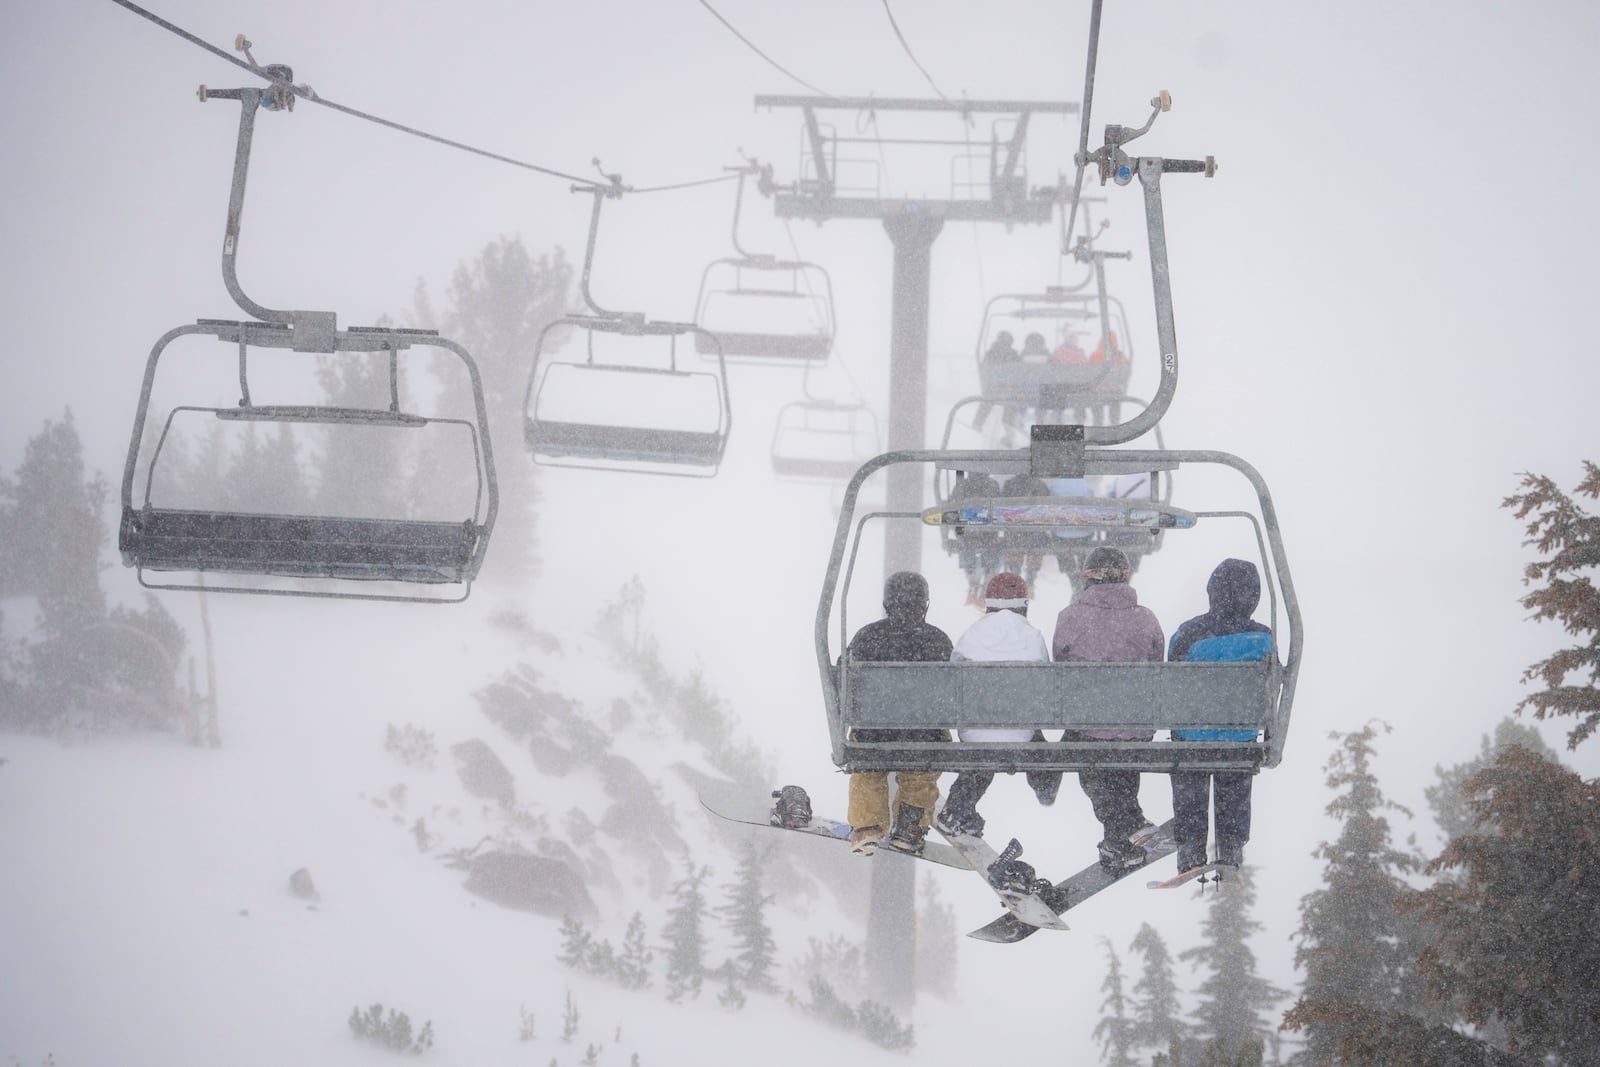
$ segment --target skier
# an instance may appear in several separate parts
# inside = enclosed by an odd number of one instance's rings
[[[1232,558],[1223,560],[1211,574],[1206,587],[1210,611],[1184,622],[1172,636],[1168,658],[1173,661],[1230,661],[1259,660],[1272,655],[1271,628],[1250,618],[1260,601],[1260,576],[1254,563]],[[1250,829],[1252,776],[1242,772],[1175,772],[1171,774],[1178,871],[1186,871],[1206,864],[1209,808],[1214,782],[1217,864],[1239,868]],[[1255,740],[1254,730],[1172,730],[1173,740]]]
[[[949,658],[953,662],[1050,662],[1049,649],[1042,633],[1027,621],[1028,587],[1020,575],[1003,571],[992,578],[984,591],[986,614],[971,625],[958,640]],[[985,824],[975,807],[993,780],[993,772],[969,771],[958,774],[950,789],[945,806],[938,815],[941,830],[954,835],[981,836]],[[1022,729],[984,728],[959,731],[962,742],[1045,740],[1041,732]],[[1060,785],[1061,772],[1027,772],[1027,778],[1041,804],[1052,804]]]
[[[938,797],[938,772],[896,771],[896,806],[891,819],[888,771],[852,773],[848,785],[847,818],[852,826],[851,843],[853,851],[870,856],[880,842],[903,852],[920,852]],[[929,606],[929,587],[923,575],[903,570],[890,575],[885,582],[883,596],[884,619],[866,625],[853,636],[846,651],[852,659],[871,662],[945,662],[951,657],[952,645],[947,634],[924,620]],[[860,741],[949,741],[945,730],[856,730],[852,739]]]
[[[1089,555],[1083,573],[1084,587],[1058,615],[1052,646],[1054,661],[1089,662],[1162,661],[1165,638],[1159,622],[1149,609],[1138,605],[1136,593],[1129,584],[1131,565],[1122,551],[1100,546]],[[1081,770],[1079,783],[1088,796],[1105,835],[1098,848],[1101,866],[1111,873],[1122,873],[1143,865],[1147,855],[1139,842],[1155,829],[1145,817],[1138,800],[1139,776],[1137,771]],[[1089,730],[1076,735],[1089,739],[1120,740],[1150,740],[1153,735],[1145,730]]]

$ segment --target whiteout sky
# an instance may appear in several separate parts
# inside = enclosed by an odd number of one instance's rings
[[[1380,717],[1395,725],[1380,758],[1393,797],[1418,808],[1433,765],[1464,760],[1521,695],[1518,674],[1562,637],[1522,621],[1520,529],[1497,505],[1528,469],[1570,486],[1597,443],[1592,416],[1600,385],[1588,324],[1600,214],[1589,191],[1600,150],[1587,132],[1600,97],[1600,14],[1589,5],[1180,3],[1106,4],[1091,147],[1105,121],[1140,125],[1160,88],[1177,101],[1137,149],[1177,157],[1216,156],[1218,177],[1173,176],[1164,188],[1183,375],[1164,432],[1169,447],[1225,449],[1249,459],[1273,486],[1305,617],[1307,650],[1288,758],[1259,781],[1254,859],[1274,943],[1260,947],[1271,978],[1290,985],[1288,932],[1317,872],[1308,851],[1332,830],[1321,818],[1326,735]],[[105,0],[0,1],[0,319],[7,328],[0,389],[0,466],[10,471],[42,421],[72,407],[92,468],[119,477],[145,357],[163,331],[199,317],[235,317],[217,272],[238,105],[195,102],[194,88],[251,84],[249,77]],[[217,45],[244,31],[262,62],[285,62],[325,97],[503,153],[583,174],[594,156],[638,186],[713,176],[745,150],[795,175],[798,115],[754,110],[754,94],[799,92],[690,0],[568,4],[170,0],[154,10]],[[547,627],[582,626],[632,573],[645,581],[654,624],[672,654],[700,663],[789,779],[843,802],[827,756],[809,633],[833,519],[827,489],[771,485],[764,473],[773,413],[800,392],[799,375],[738,368],[730,461],[710,483],[554,471],[544,480],[546,576],[526,589],[481,588],[477,594],[523,605]],[[245,289],[267,305],[336,309],[344,326],[403,309],[419,277],[440,297],[452,268],[501,234],[580,256],[588,206],[561,181],[531,175],[304,105],[260,121],[239,263]],[[952,97],[1079,100],[1088,5],[920,0],[895,11],[922,64]],[[601,303],[687,318],[702,265],[728,249],[731,186],[625,199],[606,215],[594,286]],[[725,0],[718,10],[789,69],[835,95],[926,96],[877,4],[824,0],[795,6]],[[1055,231],[949,226],[935,247],[930,420],[972,387],[972,348],[986,298],[1056,281]],[[839,360],[822,384],[884,408],[890,246],[876,224],[794,225],[799,250],[832,270],[839,295]],[[1145,353],[1155,350],[1140,193],[1109,187],[1109,245],[1136,253],[1112,273]],[[1070,788],[1054,811],[1013,810],[1052,868],[1085,860],[1094,836],[1087,804]],[[1198,610],[1209,561],[1161,558],[1136,583],[1169,630]],[[1051,184],[1076,145],[1077,121],[1040,120],[1030,150],[1032,184]],[[788,238],[763,201],[747,201],[749,243],[784,252]],[[341,625],[338,604],[303,608],[307,655]],[[930,556],[925,566],[957,599],[933,614],[952,629],[966,623],[952,566]],[[1149,903],[1119,901],[1112,939],[1123,946]],[[1034,619],[1044,625],[1066,599],[1062,585],[1042,588]],[[135,596],[133,576],[114,566],[103,577],[117,600]],[[1166,813],[1165,783],[1148,782],[1146,807]],[[449,631],[450,619],[429,608],[416,624]],[[246,630],[258,616],[236,604],[228,624]],[[1023,794],[997,786],[997,812]],[[174,595],[166,603],[192,622],[192,605]]]

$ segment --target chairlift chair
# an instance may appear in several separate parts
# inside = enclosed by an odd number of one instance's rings
[[[815,621],[815,646],[835,764],[845,771],[986,771],[1118,769],[1160,773],[1178,771],[1255,771],[1281,762],[1301,655],[1302,635],[1299,610],[1272,501],[1261,475],[1239,458],[1220,452],[1084,448],[1064,460],[1040,441],[1039,427],[1031,450],[982,452],[902,451],[877,456],[858,471],[846,490]],[[846,616],[849,588],[866,528],[875,520],[999,529],[1161,529],[1178,538],[1187,527],[1226,519],[1247,521],[1257,543],[1273,638],[1273,655],[1260,661],[1229,663],[885,663],[852,661],[845,649],[855,621]],[[1157,501],[1032,499],[981,502],[964,511],[941,505],[914,512],[858,512],[857,497],[870,475],[899,463],[986,473],[999,480],[1024,471],[1042,477],[1097,477],[1144,471],[1172,474],[1185,467],[1205,465],[1228,467],[1244,477],[1257,498],[1254,512],[1187,510]],[[853,740],[856,731],[986,728],[1067,731],[1067,739],[1038,742],[922,742]],[[1163,739],[1147,741],[1077,740],[1073,730],[1147,729]],[[1253,741],[1170,740],[1171,733],[1222,728],[1247,732]]]
[[[964,527],[954,524],[940,527],[940,545],[947,554],[960,557],[975,537],[980,541],[988,534],[996,539],[994,555],[1037,554],[1057,557],[1074,588],[1081,584],[1082,561],[1098,546],[1117,547],[1127,555],[1136,568],[1142,558],[1160,549],[1165,532],[1160,528],[1108,528],[1078,527],[1068,530],[967,531]],[[1162,506],[1171,504],[1172,479],[1157,472],[1127,472],[1102,478],[1098,490],[1086,483],[1083,492],[1067,494],[1060,499],[1072,498],[1088,503],[1114,494],[1113,477],[1146,479],[1143,489],[1134,491]],[[958,489],[968,472],[942,464],[933,464],[933,499],[938,506],[948,506],[963,495]],[[958,449],[957,431],[965,412],[975,407],[981,411],[987,402],[983,396],[970,396],[957,401],[947,417],[940,446],[941,453]],[[1144,399],[1128,396],[1116,396],[1111,401],[1145,410],[1149,405]],[[1166,449],[1159,422],[1152,427],[1156,450]],[[1115,495],[1129,495],[1126,487]]]
[[[256,303],[242,292],[235,269],[246,175],[257,110],[293,110],[288,67],[265,68],[278,82],[268,89],[201,90],[201,98],[239,99],[241,113],[222,266],[227,291],[255,321],[205,320],[171,330],[159,339],[148,358],[121,487],[120,554],[146,587],[364,599],[446,602],[464,600],[482,563],[497,513],[498,497],[484,395],[477,366],[465,349],[430,330],[362,327],[338,330],[333,312],[273,310]],[[449,520],[415,517],[411,506],[401,515],[337,515],[231,506],[179,507],[157,500],[158,473],[176,421],[197,416],[221,425],[243,423],[331,429],[353,427],[402,437],[432,426],[462,429],[468,439],[475,490],[470,511]],[[257,403],[251,397],[250,348],[320,354],[338,361],[352,353],[380,353],[388,358],[388,402],[359,406],[318,403]],[[152,403],[163,357],[174,340],[191,336],[208,337],[227,346],[219,351],[237,364],[239,399],[231,405],[178,404],[153,412]],[[469,418],[405,411],[401,405],[401,356],[423,346],[441,350],[459,364],[472,393],[475,414]],[[420,588],[461,585],[460,596],[446,597]],[[167,582],[147,581],[148,572],[193,575]],[[143,493],[135,500],[135,484],[143,471]],[[252,486],[237,486],[248,496]]]
[[[861,401],[848,402],[808,397],[783,404],[778,413],[771,445],[771,462],[774,473],[782,478],[846,482],[863,463],[881,449],[878,420],[870,407]]]
[[[1043,412],[1102,407],[1127,390],[1133,354],[1121,302],[1106,298],[1113,314],[1109,322],[1102,323],[1096,307],[1097,295],[1052,288],[1037,294],[998,294],[987,303],[976,349],[981,398],[989,404],[1033,407]],[[1029,332],[1045,333],[1052,352],[1073,324],[1083,325],[1086,340],[1101,346],[1114,335],[1113,354],[1099,362],[1089,362],[1087,350],[1082,362],[1058,362],[1052,357],[1001,362],[985,357],[1001,331],[1011,332],[1018,343]]]
[[[834,305],[831,278],[825,268],[816,263],[749,252],[740,244],[738,230],[745,178],[760,170],[754,163],[739,167],[732,233],[736,256],[720,258],[708,264],[702,274],[693,321],[716,337],[720,350],[707,337],[696,335],[696,348],[702,355],[739,360],[778,362],[820,362],[830,355],[835,333]]]
[[[612,178],[611,184],[574,188],[595,197],[579,290],[592,313],[572,313],[547,325],[538,337],[524,401],[524,437],[536,464],[709,477],[719,469],[731,427],[731,405],[719,338],[694,324],[648,320],[642,313],[610,311],[596,304],[588,290],[602,200],[622,194],[620,179]],[[682,370],[678,364],[678,339],[693,336],[696,347],[715,355],[716,372]],[[557,332],[570,329],[582,334],[581,359],[556,359]],[[648,362],[632,352],[625,359],[601,350],[611,344],[631,350],[650,344],[657,352]]]

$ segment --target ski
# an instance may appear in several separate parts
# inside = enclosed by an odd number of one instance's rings
[[[1147,882],[1147,888],[1152,890],[1177,888],[1197,879],[1202,883],[1209,882],[1219,882],[1223,880],[1223,871],[1227,868],[1215,863],[1209,863],[1182,871],[1168,879]]]

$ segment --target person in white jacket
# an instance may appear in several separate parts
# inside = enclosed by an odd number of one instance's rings
[[[985,615],[971,625],[956,642],[950,658],[952,662],[1051,662],[1050,648],[1043,634],[1027,620],[1028,587],[1021,575],[1003,571],[989,580],[984,593]],[[969,771],[959,773],[949,791],[947,802],[938,817],[938,824],[944,832],[959,835],[981,836],[985,824],[975,807],[993,780],[993,772]],[[962,742],[1044,740],[1038,732],[1026,729],[982,728],[958,731]],[[1061,779],[1060,772],[1028,772],[1028,780],[1042,804],[1052,804]]]

